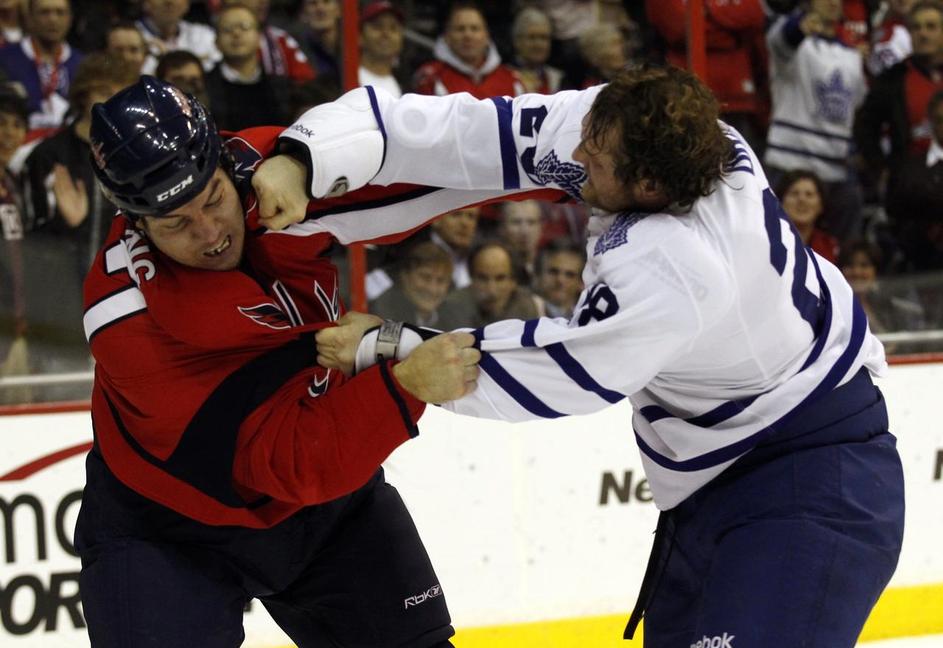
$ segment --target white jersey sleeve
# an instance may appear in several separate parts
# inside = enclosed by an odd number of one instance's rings
[[[455,189],[508,190],[556,188],[578,198],[586,175],[582,167],[569,159],[574,148],[579,144],[581,122],[602,86],[580,91],[564,91],[550,96],[527,94],[514,98],[501,97],[479,100],[466,93],[437,97],[408,94],[398,99],[370,86],[350,91],[337,101],[310,109],[280,137],[303,143],[321,165],[314,173],[330,179],[344,177],[353,180],[348,189],[356,189],[372,176],[371,184],[408,183]],[[335,132],[351,128],[343,125],[345,110],[360,130],[379,130],[385,146],[346,156],[320,155],[336,144]],[[364,107],[372,107],[374,120],[364,123]]]
[[[590,241],[592,268],[586,273],[597,279],[583,292],[571,320],[543,318],[528,321],[510,320],[491,324],[476,331],[483,353],[479,386],[472,394],[443,406],[458,413],[515,421],[595,412],[645,387],[671,360],[690,352],[693,343],[728,310],[733,299],[727,267],[701,244],[693,232],[671,215],[617,216],[606,232]]]

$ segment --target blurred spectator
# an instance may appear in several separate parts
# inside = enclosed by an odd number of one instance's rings
[[[142,0],[142,19],[136,23],[146,41],[149,53],[143,68],[144,73],[153,74],[156,68],[158,59],[167,52],[175,50],[183,50],[190,51],[199,59],[204,69],[209,70],[222,58],[215,44],[215,32],[206,25],[183,20],[190,8],[190,0]]]
[[[912,52],[912,43],[911,36],[907,27],[907,17],[916,0],[889,0],[883,3],[873,29],[872,40],[872,48],[867,60],[868,72],[875,77],[907,58]]]
[[[839,267],[852,287],[867,316],[870,330],[876,333],[919,330],[925,327],[924,310],[916,296],[910,288],[906,286],[904,294],[898,294],[886,289],[878,279],[882,257],[879,248],[868,242],[859,240],[848,243],[843,250],[838,262]],[[894,345],[885,345],[889,353],[894,353]]]
[[[852,126],[855,110],[866,93],[862,56],[858,49],[838,39],[843,15],[841,0],[810,0],[808,12],[801,10],[777,19],[767,34],[771,68],[772,118],[765,155],[765,166],[771,183],[775,185],[779,175],[788,170],[807,169],[815,172],[826,184],[830,199],[827,228],[841,240],[856,235],[861,227],[861,189],[849,165]]]
[[[876,79],[856,117],[854,129],[855,142],[863,159],[865,176],[869,185],[878,188],[886,182],[888,191],[900,178],[899,169],[909,155],[922,156],[927,152],[931,141],[931,131],[927,117],[927,107],[930,97],[936,92],[943,89],[943,5],[935,1],[922,0],[915,3],[911,11],[908,24],[913,42],[913,54],[889,69]],[[885,139],[889,140],[889,151],[885,152]]]
[[[457,288],[467,287],[471,281],[467,262],[467,257],[476,237],[481,208],[475,207],[469,207],[444,214],[430,224],[430,240],[444,249],[450,254],[453,264],[453,285]]]
[[[546,14],[533,7],[527,7],[520,11],[515,18],[512,28],[512,39],[514,51],[514,67],[526,92],[552,94],[560,89],[563,77],[562,71],[547,64],[551,51],[552,29],[550,20]]]
[[[175,50],[166,53],[160,57],[155,73],[156,77],[169,83],[188,93],[193,95],[204,105],[210,105],[206,90],[206,75],[200,60],[191,52],[184,50]]]
[[[403,13],[392,3],[385,0],[377,0],[366,5],[360,15],[360,62],[358,81],[361,86],[368,85],[380,87],[396,97],[400,97],[402,93],[401,85],[392,72],[398,64],[403,47]]]
[[[626,54],[626,46],[623,34],[616,26],[607,23],[594,26],[583,32],[579,38],[580,50],[587,67],[581,82],[570,80],[564,83],[569,87],[580,87],[584,88],[607,82],[617,72],[626,66],[628,62]]]
[[[426,63],[417,70],[414,80],[414,90],[420,94],[443,95],[459,92],[468,92],[477,98],[484,99],[495,96],[516,96],[523,93],[523,87],[516,73],[509,67],[501,63],[501,57],[491,40],[484,16],[478,5],[471,1],[459,0],[451,5],[444,32],[436,42],[434,49],[435,60]]]
[[[599,0],[531,0],[523,4],[535,6],[547,14],[551,21],[553,38],[550,62],[563,71],[565,79],[582,79],[583,63],[578,38],[585,30],[599,23]]]
[[[586,258],[585,248],[568,239],[559,239],[552,242],[542,249],[538,257],[537,268],[537,293],[545,302],[546,313],[547,317],[561,317],[569,319],[583,289],[582,273]]]
[[[340,0],[302,0],[298,16],[301,31],[298,40],[318,76],[329,75],[340,84],[341,72],[339,59],[340,53],[340,25],[341,11]]]
[[[894,168],[894,181],[889,184],[885,203],[891,231],[903,257],[900,270],[915,271],[928,271],[943,270],[943,92],[939,92],[930,99],[927,111],[932,129],[931,144],[926,154],[910,154],[905,161]]]
[[[535,269],[542,230],[541,207],[539,202],[535,200],[526,200],[518,202],[506,202],[501,204],[498,234],[515,256],[517,263],[516,265],[520,273],[517,277],[518,283],[529,287],[534,285]]]
[[[110,55],[122,58],[135,66],[138,71],[142,69],[148,53],[146,42],[142,34],[132,22],[120,22],[109,28],[106,34],[106,46],[105,51]]]
[[[70,47],[65,39],[72,23],[71,5],[69,0],[29,0],[27,15],[30,37],[0,48],[0,69],[10,81],[20,84],[25,91],[30,112],[30,130],[50,131],[60,126],[67,111],[70,84],[82,56],[80,52]]]
[[[102,53],[93,53],[82,61],[71,86],[68,126],[53,136],[40,142],[26,160],[23,171],[26,235],[24,241],[26,265],[27,311],[31,356],[41,371],[71,371],[88,369],[89,356],[82,325],[82,284],[84,277],[110,226],[115,210],[102,196],[92,170],[89,130],[92,106],[107,99],[120,89],[137,80],[139,71],[125,60]]]
[[[501,243],[492,241],[479,245],[470,253],[468,261],[471,278],[471,285],[448,294],[440,309],[440,327],[447,330],[463,327],[477,328],[504,319],[533,319],[544,314],[543,301],[528,289],[520,286],[515,278],[518,272],[512,252]]]
[[[222,8],[240,5],[248,8],[253,12],[261,29],[259,54],[265,74],[286,77],[299,84],[308,82],[316,78],[316,73],[296,40],[284,29],[268,23],[271,5],[270,0],[222,0]]]
[[[27,131],[28,111],[26,99],[6,83],[0,86],[0,233],[2,240],[0,247],[0,377],[29,373],[25,336],[27,329],[23,267],[24,260],[22,247],[23,229],[20,208],[20,198],[16,180],[7,166],[17,147],[23,143]],[[30,395],[22,390],[4,390],[0,395],[0,403],[24,402]]]
[[[370,304],[369,311],[386,319],[409,322],[420,326],[439,327],[439,308],[448,293],[452,274],[452,263],[449,254],[444,250],[430,241],[423,241],[412,246],[406,251],[394,284]]]
[[[23,0],[0,0],[0,46],[12,43],[18,43],[22,38],[24,33],[23,24]]]
[[[766,55],[763,39],[766,17],[761,0],[708,0],[704,3],[707,53],[707,84],[721,103],[723,119],[742,133],[755,150],[761,151],[768,117],[768,96],[766,92]],[[682,0],[645,0],[649,21],[667,45],[666,57],[668,62],[679,67],[687,67],[686,1]]]
[[[803,170],[795,170],[783,174],[776,187],[776,193],[780,198],[784,210],[798,232],[804,244],[830,262],[835,263],[839,252],[839,241],[819,227],[819,222],[826,210],[826,191],[824,185],[815,173]]]
[[[290,82],[287,77],[271,76],[264,72],[258,52],[261,35],[255,14],[246,7],[239,5],[230,5],[219,12],[216,22],[217,46],[224,58],[205,76],[206,90],[209,97],[209,107],[218,128],[222,130],[235,131],[262,125],[289,125],[292,117],[289,113]]]

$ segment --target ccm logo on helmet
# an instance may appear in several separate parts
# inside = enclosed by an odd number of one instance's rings
[[[164,192],[157,194],[157,202],[162,202],[176,195],[185,188],[193,183],[193,177],[191,173],[188,177]]]

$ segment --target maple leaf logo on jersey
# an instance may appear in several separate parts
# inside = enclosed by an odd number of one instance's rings
[[[586,173],[582,166],[574,163],[560,161],[553,150],[543,157],[535,166],[532,179],[539,184],[544,185],[553,183],[560,187],[574,198],[582,200],[581,189],[587,177]]]
[[[233,174],[237,185],[250,179],[256,168],[261,162],[263,158],[259,151],[243,138],[235,136],[226,140],[226,148],[232,156],[234,161]]]
[[[250,307],[238,307],[238,310],[245,316],[259,324],[270,328],[279,330],[291,328],[291,325],[284,313],[278,307],[271,303],[265,303]]]
[[[646,214],[638,213],[628,213],[626,214],[620,214],[610,226],[597,240],[594,249],[594,256],[598,256],[608,251],[624,245],[627,241],[627,233],[629,229],[646,216]]]
[[[847,86],[840,70],[836,70],[825,80],[816,80],[814,84],[815,99],[818,104],[818,114],[828,121],[839,124],[845,124],[849,119],[852,107],[852,98],[853,92],[851,88]]]

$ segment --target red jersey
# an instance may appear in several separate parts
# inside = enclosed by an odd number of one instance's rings
[[[285,30],[272,26],[264,26],[260,40],[259,54],[265,72],[270,75],[286,77],[297,83],[303,83],[313,80],[317,75],[298,43]]]
[[[157,252],[123,215],[117,218],[86,279],[84,327],[97,363],[91,404],[96,445],[112,473],[133,491],[204,524],[268,528],[305,506],[329,501],[363,486],[392,450],[418,432],[415,425],[425,406],[398,386],[386,363],[349,378],[317,366],[313,332],[337,319],[343,310],[338,298],[336,270],[325,255],[336,234],[352,240],[395,240],[439,214],[486,198],[482,192],[459,192],[406,185],[365,188],[337,199],[311,202],[308,221],[275,233],[257,227],[257,202],[249,181],[257,165],[274,151],[280,128],[255,128],[227,137],[226,146],[235,159],[233,176],[246,213],[247,229],[243,265],[232,271],[209,271],[183,266]]]

